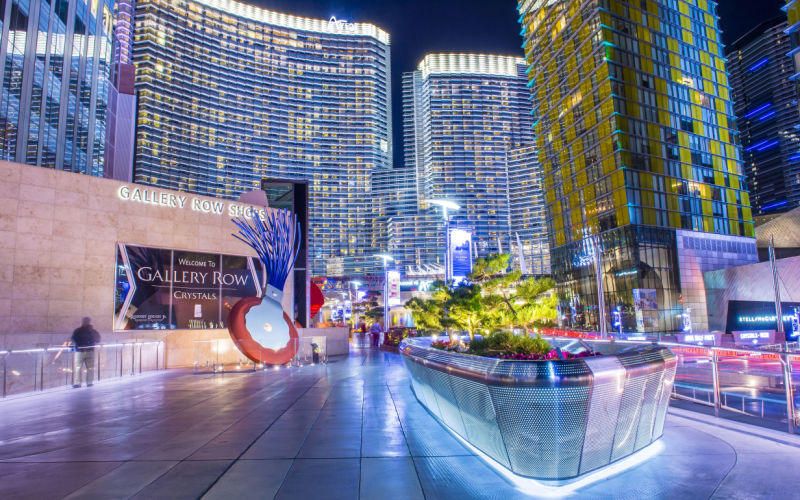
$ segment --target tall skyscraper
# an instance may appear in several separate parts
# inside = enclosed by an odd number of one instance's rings
[[[451,213],[451,224],[471,229],[479,257],[501,251],[508,252],[517,241],[510,231],[509,178],[523,172],[531,173],[532,165],[522,160],[534,161],[531,155],[511,155],[510,150],[534,144],[530,92],[527,86],[524,60],[516,57],[470,54],[430,54],[423,59],[416,70],[403,75],[403,101],[405,169],[416,182],[410,195],[416,198],[419,213],[412,219],[393,221],[395,234],[415,235],[412,240],[393,245],[406,247],[408,252],[419,257],[405,264],[417,267],[428,264],[442,264],[444,235],[430,241],[429,236],[439,232],[440,209],[430,205],[429,200],[447,199],[460,205],[460,209]],[[512,188],[515,194],[522,194],[515,184]]]
[[[87,2],[63,0],[10,0],[0,2],[0,23],[2,30],[0,45],[0,89],[0,159],[99,176],[103,175],[107,104],[112,55],[113,0]]]
[[[791,50],[786,54],[791,58],[793,67],[793,74],[789,77],[795,84],[798,90],[798,95],[800,95],[800,2],[797,0],[786,0],[786,5],[782,8],[787,14],[787,26],[785,33],[789,36],[790,40]],[[798,106],[798,112],[800,112],[800,103]]]
[[[796,87],[789,78],[794,72],[792,60],[785,56],[792,49],[789,37],[785,32],[787,25],[786,19],[778,18],[761,24],[746,34],[727,48],[728,65],[730,72],[734,106],[744,154],[745,169],[753,207],[756,214],[767,214],[786,211],[797,207],[800,202],[800,135],[797,128],[800,124],[800,113],[798,113]]]
[[[537,150],[534,145],[508,150],[506,163],[507,167],[509,214],[510,246],[513,267],[527,274],[540,275],[547,275],[551,273],[548,238],[547,233],[544,196]]]
[[[521,0],[519,6],[529,78],[534,94],[535,131],[543,176],[553,272],[558,283],[562,325],[598,329],[598,274],[602,279],[608,328],[612,327],[613,312],[621,313],[624,331],[673,332],[683,329],[682,314],[697,332],[708,329],[702,272],[756,261],[753,225],[714,0],[569,0],[565,1]]]
[[[309,250],[312,272],[317,275],[361,274],[379,265],[372,253],[372,224],[371,173],[391,166],[390,48],[388,34],[373,25],[301,18],[227,0],[174,2],[167,0],[141,0],[136,2],[134,53],[138,112],[134,174],[136,182],[231,199],[243,192],[259,188],[262,178],[308,179],[309,183]]]

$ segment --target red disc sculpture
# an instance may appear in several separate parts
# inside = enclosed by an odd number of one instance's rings
[[[324,304],[325,301],[323,293],[317,284],[313,282],[310,282],[310,298],[309,317],[314,318]]]
[[[283,287],[299,253],[301,228],[294,215],[287,210],[277,210],[269,213],[265,219],[255,217],[251,219],[237,218],[232,220],[240,230],[235,236],[256,251],[265,269],[266,282],[262,288],[266,291],[262,297],[248,297],[240,299],[229,313],[228,328],[234,342],[241,352],[254,362],[275,365],[288,363],[297,353],[299,337],[293,321],[284,311],[282,305]]]

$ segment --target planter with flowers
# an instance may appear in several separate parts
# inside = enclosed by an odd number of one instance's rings
[[[618,344],[574,339],[515,336],[509,333],[497,333],[481,338],[474,336],[441,340],[428,337],[403,339],[399,349],[411,376],[412,386],[419,401],[446,427],[495,463],[522,477],[558,482],[569,480],[598,469],[636,453],[661,437],[676,367],[676,358],[669,349],[656,345]]]

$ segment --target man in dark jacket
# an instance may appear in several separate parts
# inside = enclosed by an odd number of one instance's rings
[[[95,350],[96,346],[100,341],[100,334],[92,327],[90,317],[84,317],[82,321],[82,325],[73,332],[71,339],[76,352],[76,356],[75,371],[76,369],[74,388],[81,387],[84,365],[86,369],[86,375],[87,387],[93,386],[93,379],[95,363]]]

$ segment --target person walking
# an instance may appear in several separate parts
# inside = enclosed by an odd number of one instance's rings
[[[74,331],[71,338],[75,351],[75,371],[76,369],[74,388],[80,388],[82,383],[84,366],[86,369],[86,377],[87,387],[93,386],[94,371],[95,365],[95,350],[100,341],[100,335],[94,328],[89,317],[82,318],[82,325]]]
[[[379,347],[379,339],[381,334],[383,330],[380,324],[376,320],[370,329],[371,343],[371,347]]]

